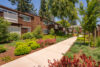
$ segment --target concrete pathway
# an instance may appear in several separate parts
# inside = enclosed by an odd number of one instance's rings
[[[1,66],[0,67],[48,67],[48,60],[49,58],[52,62],[54,60],[52,59],[60,60],[63,56],[64,52],[65,54],[67,50],[68,52],[69,49],[73,44],[77,38],[78,37],[72,37],[68,39],[53,45],[48,47],[41,50],[28,55],[18,59],[10,62]]]

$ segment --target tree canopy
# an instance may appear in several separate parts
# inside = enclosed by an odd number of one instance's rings
[[[50,20],[53,20],[54,18],[47,6],[48,3],[47,0],[41,0],[41,3],[39,12],[39,16],[46,18]]]
[[[82,7],[84,6],[82,2],[80,2],[80,10],[79,11],[82,16],[83,14],[82,24],[84,24],[85,29],[90,32],[93,33],[93,32],[96,28],[96,25],[98,20],[97,20],[100,16],[100,5],[99,0],[87,0],[87,9],[86,7]]]
[[[66,28],[67,28],[71,25],[70,24],[69,22],[65,20],[66,21],[61,20],[56,22]]]
[[[77,1],[79,0],[48,0],[48,5],[47,5],[49,9],[54,16],[55,17],[56,17],[62,20],[69,20],[67,21],[71,23],[76,21],[76,19],[78,19],[77,13],[77,9],[75,7],[75,3],[79,2]]]
[[[22,12],[33,13],[31,14],[36,14],[36,10],[34,8],[34,4],[33,6],[32,0],[9,0],[12,4],[13,5],[17,5],[17,10]]]

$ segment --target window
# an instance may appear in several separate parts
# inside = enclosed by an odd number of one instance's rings
[[[27,22],[31,22],[31,17],[24,15],[22,15],[23,20]]]
[[[8,12],[4,12],[4,18],[8,20],[9,22],[18,23],[18,13],[11,11],[6,11]]]
[[[49,32],[49,30],[48,29],[44,29],[43,32],[44,34],[48,34]]]
[[[48,25],[48,22],[45,20],[42,22],[46,25]]]

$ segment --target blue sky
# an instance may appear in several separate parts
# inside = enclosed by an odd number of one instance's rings
[[[12,7],[11,3],[7,0],[2,0],[0,1],[0,5],[1,5],[14,9],[17,7],[13,5]],[[37,14],[40,8],[40,4],[41,0],[32,0],[32,2],[34,5],[35,9],[37,9]],[[85,7],[86,7],[87,3],[86,5],[86,0],[78,0],[83,2]],[[60,19],[55,18],[55,21],[58,21]],[[79,4],[76,4],[76,7],[79,7]],[[80,14],[79,17],[81,17]]]

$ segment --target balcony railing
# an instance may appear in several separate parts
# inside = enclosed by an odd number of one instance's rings
[[[9,12],[4,12],[4,18],[10,22],[14,23],[18,23],[18,14],[16,14]]]

